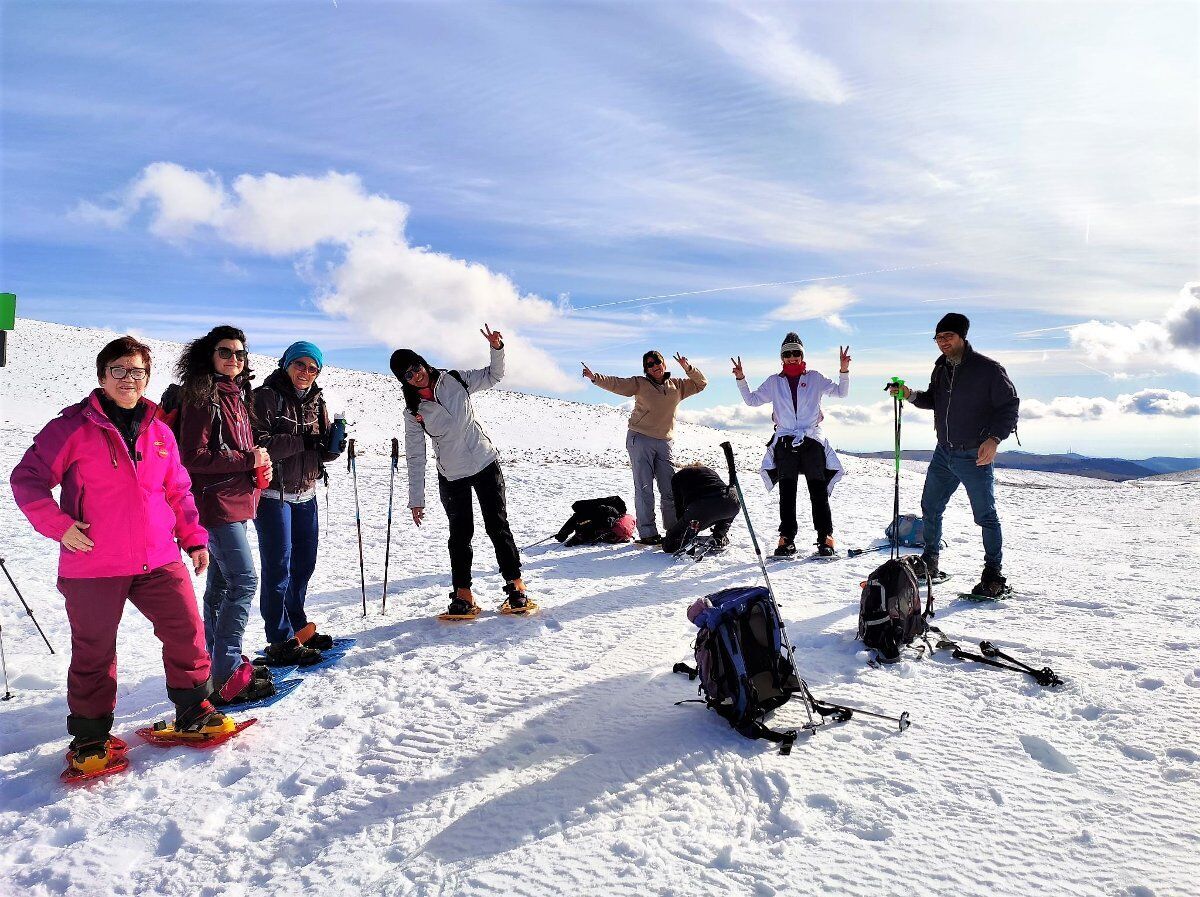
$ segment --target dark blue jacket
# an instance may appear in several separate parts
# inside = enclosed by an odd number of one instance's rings
[[[973,350],[970,343],[966,342],[964,353],[958,366],[950,365],[945,356],[939,357],[934,366],[928,390],[912,392],[910,400],[915,407],[934,410],[937,443],[955,450],[975,449],[990,436],[1002,441],[1014,431],[1018,422],[1019,400],[1016,391],[1004,368],[996,361]]]

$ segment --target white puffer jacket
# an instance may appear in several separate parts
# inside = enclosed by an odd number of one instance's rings
[[[495,386],[504,376],[504,348],[491,350],[490,365],[486,368],[459,372],[466,384],[466,389],[448,371],[442,370],[434,386],[434,401],[421,400],[418,407],[419,421],[409,411],[404,413],[405,452],[408,475],[410,507],[425,507],[426,435],[432,440],[437,470],[446,480],[457,480],[479,473],[497,459],[499,454],[477,421],[470,394]]]

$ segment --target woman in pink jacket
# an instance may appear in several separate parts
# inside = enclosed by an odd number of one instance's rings
[[[109,738],[116,701],[116,635],[126,599],[150,620],[162,645],[168,695],[176,707],[175,729],[179,732],[213,734],[229,731],[235,724],[210,704],[210,665],[189,573],[180,556],[185,549],[197,574],[208,567],[207,534],[199,521],[188,478],[170,427],[155,418],[156,405],[143,398],[150,377],[151,355],[147,346],[126,335],[107,344],[96,357],[99,388],[44,427],[10,477],[15,501],[39,533],[61,543],[58,586],[64,597],[73,642],[68,677],[68,732],[72,737],[69,764],[80,773],[96,773],[116,763],[114,742]],[[51,490],[61,484],[61,497],[56,503]]]

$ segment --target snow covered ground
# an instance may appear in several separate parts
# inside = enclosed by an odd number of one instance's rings
[[[388,475],[386,444],[398,427],[398,388],[385,376],[329,369],[321,379],[345,406],[368,455],[359,464],[369,616],[362,618],[353,499],[344,465],[334,466],[321,554],[308,605],[322,630],[359,639],[341,664],[314,675],[236,740],[210,752],[133,747],[130,772],[71,790],[58,783],[63,754],[68,629],[55,583],[56,547],[35,534],[13,505],[6,477],[38,427],[92,386],[99,332],[22,321],[9,367],[0,371],[0,551],[58,652],[50,657],[6,582],[0,583],[0,618],[14,698],[0,705],[0,894],[86,894],[639,895],[944,894],[1195,895],[1200,866],[1200,733],[1199,486],[1193,483],[1143,485],[1001,470],[997,490],[1014,599],[988,606],[953,601],[953,591],[970,589],[981,566],[980,540],[961,492],[948,511],[943,564],[956,578],[942,588],[937,622],[961,641],[984,639],[1065,677],[1066,687],[1050,691],[1014,674],[916,654],[887,669],[868,668],[854,636],[859,582],[881,556],[770,568],[802,672],[818,696],[913,716],[909,731],[857,719],[798,742],[790,758],[740,737],[698,704],[674,705],[696,691],[671,665],[691,657],[687,605],[697,596],[760,578],[745,524],[735,525],[731,552],[697,564],[632,546],[565,549],[554,542],[525,551],[527,582],[544,610],[531,620],[489,615],[470,625],[436,622],[448,588],[445,517],[431,492],[428,524],[420,529],[396,515],[387,616],[380,613]],[[502,451],[517,542],[524,546],[556,530],[576,498],[630,492],[621,411],[495,391],[479,397],[480,417]],[[118,735],[168,714],[157,645],[146,622],[131,608],[120,633]],[[850,458],[832,503],[841,546],[869,545],[890,518],[891,468],[887,462]],[[758,536],[771,541],[776,509],[755,475],[765,433],[732,435]],[[683,425],[677,454],[719,465],[719,431]],[[490,547],[481,530],[476,537],[476,591],[486,605],[502,600]],[[901,481],[904,510],[916,510],[924,465],[907,463]],[[156,397],[174,347],[156,343]],[[795,701],[776,714],[779,725],[801,723],[802,709]],[[263,629],[252,616],[247,646],[259,647]],[[406,488],[402,463],[396,489],[400,507]]]

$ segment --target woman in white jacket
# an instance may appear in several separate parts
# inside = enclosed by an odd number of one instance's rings
[[[834,555],[833,527],[829,496],[843,473],[841,463],[821,431],[822,414],[821,403],[825,395],[847,396],[849,388],[849,346],[840,348],[840,378],[836,383],[818,372],[806,368],[803,344],[796,333],[787,333],[781,348],[782,371],[769,377],[753,392],[746,383],[740,357],[733,359],[733,373],[744,401],[751,406],[772,405],[775,430],[762,464],[762,475],[769,491],[777,483],[780,488],[780,539],[774,555],[784,557],[796,554],[795,539],[798,529],[796,508],[799,477],[803,476],[807,482],[819,555]]]
[[[401,383],[406,405],[404,416],[405,450],[409,487],[409,506],[415,523],[419,526],[424,519],[426,454],[426,435],[433,441],[439,492],[448,519],[453,588],[447,618],[471,618],[480,612],[471,590],[472,539],[474,530],[472,491],[477,496],[485,529],[494,546],[507,597],[501,609],[505,613],[527,613],[537,606],[527,598],[521,575],[521,560],[507,520],[505,482],[498,461],[499,454],[477,421],[470,395],[494,386],[504,375],[504,348],[502,335],[486,327],[481,331],[491,346],[489,367],[468,371],[440,370],[428,364],[423,357],[409,349],[397,349],[390,358],[390,368]]]

